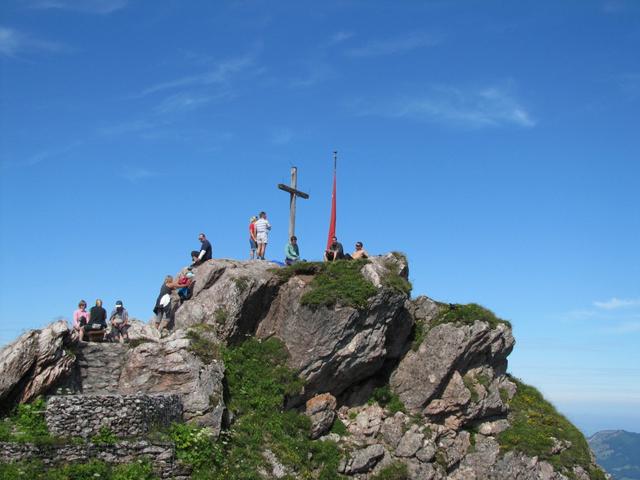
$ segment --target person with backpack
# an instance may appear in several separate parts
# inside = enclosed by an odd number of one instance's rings
[[[167,275],[162,285],[154,307],[153,312],[156,316],[154,324],[161,333],[167,328],[171,319],[170,317],[171,309],[171,293],[173,288],[173,278],[171,275]]]

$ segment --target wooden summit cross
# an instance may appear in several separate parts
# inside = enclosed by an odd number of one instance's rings
[[[295,223],[296,201],[296,197],[300,197],[304,199],[308,199],[309,195],[301,191],[297,190],[297,167],[291,167],[291,182],[290,186],[282,184],[278,184],[278,188],[290,194],[290,208],[289,231],[289,238],[295,235]]]

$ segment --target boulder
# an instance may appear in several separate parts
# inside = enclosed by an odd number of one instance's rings
[[[417,351],[409,351],[392,374],[390,380],[391,386],[411,413],[422,413],[431,401],[442,396],[455,371],[465,371],[477,365],[489,365],[500,375],[506,370],[506,358],[513,348],[514,340],[510,328],[502,323],[492,329],[488,323],[477,321],[471,325],[442,324],[431,329]],[[456,381],[452,388],[460,389],[460,385]],[[442,405],[437,408],[443,409]]]
[[[192,298],[178,306],[174,314],[176,328],[185,328],[199,324],[207,324],[215,328],[217,336],[222,340],[237,341],[247,334],[253,334],[259,321],[269,312],[269,306],[278,290],[279,281],[273,271],[279,267],[272,262],[258,261],[241,262],[232,260],[216,259],[207,262],[195,268],[195,283]],[[179,303],[175,294],[173,303]]]
[[[220,358],[207,363],[192,352],[191,343],[185,331],[180,330],[161,341],[142,343],[129,351],[120,378],[118,389],[120,393],[130,394],[141,393],[175,393],[182,397],[184,419],[203,425],[210,426],[216,435],[220,432],[224,410],[223,391],[224,364]]]
[[[371,471],[378,462],[385,454],[385,450],[383,446],[379,444],[374,444],[362,449],[354,451],[349,458],[341,461],[339,472],[349,475]]]
[[[335,419],[336,415],[335,411],[337,404],[336,398],[330,394],[326,393],[325,394],[317,395],[306,402],[306,415],[311,419],[311,429],[310,438],[315,439],[319,438],[328,432],[331,428]]]
[[[71,372],[76,357],[66,349],[70,343],[70,332],[65,320],[60,320],[50,324],[42,330],[31,330],[25,333],[12,343],[4,347],[0,352],[0,403],[3,407],[2,410],[7,410],[17,403],[27,402],[38,396],[46,393]]]
[[[351,386],[375,374],[390,355],[387,346],[394,341],[406,341],[411,331],[410,317],[403,317],[406,295],[386,289],[381,289],[371,298],[364,309],[338,305],[332,307],[322,306],[314,308],[301,304],[300,300],[312,278],[301,276],[294,276],[282,287],[269,312],[258,328],[257,336],[263,338],[275,336],[282,340],[290,355],[289,365],[306,380],[305,392],[309,396],[321,392],[328,392],[337,396]]]

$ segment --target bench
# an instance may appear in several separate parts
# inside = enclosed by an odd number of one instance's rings
[[[85,333],[86,337],[87,337],[86,340],[90,342],[101,342],[105,341],[105,336],[107,332],[105,328],[104,330],[90,330]]]

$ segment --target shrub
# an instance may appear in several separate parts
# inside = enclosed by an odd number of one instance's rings
[[[207,327],[201,327],[199,328],[192,328],[188,330],[186,336],[192,341],[188,349],[206,364],[209,364],[220,357],[219,347],[216,343],[209,339],[203,334]]]
[[[430,325],[431,328],[444,323],[454,323],[458,324],[471,325],[476,321],[483,321],[488,323],[492,329],[500,324],[504,324],[511,328],[510,322],[499,318],[491,311],[475,303],[465,305],[453,304],[441,307],[441,311],[434,321]]]
[[[334,433],[341,436],[347,436],[350,434],[347,428],[340,418],[336,418],[331,428],[331,433]]]
[[[365,279],[361,272],[362,267],[366,264],[366,260],[348,261],[344,260],[322,264],[322,266],[311,282],[309,290],[304,293],[301,299],[301,304],[311,307],[330,306],[337,304],[359,308],[364,308],[369,298],[376,294],[377,290],[373,284]]]
[[[369,404],[376,402],[381,406],[389,410],[392,415],[400,411],[401,412],[406,413],[406,409],[404,405],[397,394],[392,391],[389,385],[385,385],[374,390],[371,399],[369,400]]]
[[[0,421],[0,441],[10,441],[34,443],[51,443],[54,439],[49,434],[44,415],[46,404],[43,398],[39,397],[32,402],[27,404],[19,404],[15,409],[10,416],[5,418]]]
[[[112,445],[117,442],[117,438],[110,428],[103,425],[100,429],[98,434],[92,437],[91,441],[95,444],[102,445]]]
[[[592,479],[605,479],[604,475],[600,469],[592,467],[589,446],[583,434],[551,405],[535,388],[525,384],[516,379],[512,379],[517,385],[517,391],[510,403],[510,410],[509,419],[511,426],[497,437],[503,451],[516,450],[531,456],[536,456],[551,463],[556,469],[562,473],[571,475],[572,466],[579,465],[588,471]],[[570,441],[572,446],[558,454],[552,455],[553,438]]]
[[[28,461],[30,462],[6,463],[0,463],[0,477],[4,480],[98,480],[156,480],[157,478],[154,474],[150,463],[146,461],[137,463],[112,467],[102,461],[92,461],[83,464],[77,463],[64,465],[57,467],[44,467],[40,461]]]

